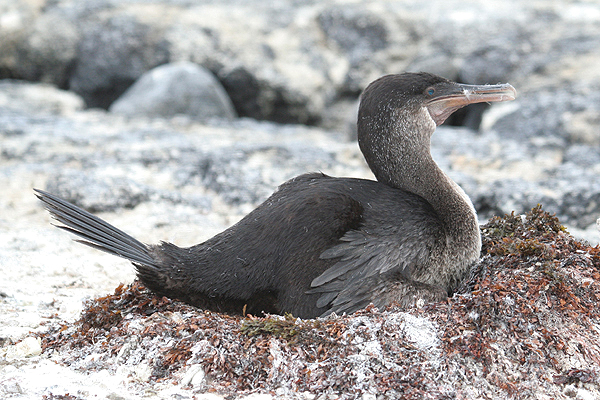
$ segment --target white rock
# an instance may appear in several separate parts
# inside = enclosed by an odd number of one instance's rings
[[[587,390],[583,389],[578,389],[577,392],[576,399],[579,400],[592,400],[596,399],[597,400],[597,397],[591,392]]]
[[[199,395],[199,397],[196,397],[196,399],[201,400],[221,400],[225,399],[221,396],[211,393],[207,393]]]
[[[411,315],[411,314],[406,313],[402,315],[404,316],[405,324],[403,328],[408,340],[409,340],[419,348],[423,350],[429,350],[438,347],[440,341],[437,335],[437,330],[434,324],[427,319]]]
[[[198,364],[195,364],[190,366],[188,370],[185,374],[181,381],[181,386],[186,386],[191,384],[193,386],[200,386],[206,383],[206,375],[202,366]]]
[[[21,358],[31,357],[40,355],[42,353],[41,342],[41,338],[28,337],[16,344],[9,347],[6,352],[6,359],[11,360]]]
[[[82,98],[74,93],[56,88],[48,84],[6,80],[0,83],[0,106],[11,108],[24,108],[37,111],[44,111],[64,115],[73,113],[84,108],[84,102]]]
[[[143,382],[148,382],[149,381],[151,376],[152,376],[152,367],[145,362],[143,362],[135,366],[135,367],[132,371],[136,379],[137,380]]]
[[[1,370],[3,375],[4,376],[17,372],[18,370],[15,366],[11,365],[7,365]]]
[[[273,398],[271,395],[267,394],[254,393],[240,399],[243,400],[272,400]]]

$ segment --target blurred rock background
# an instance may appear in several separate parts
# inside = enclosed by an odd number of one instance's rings
[[[547,211],[555,212],[572,233],[596,243],[599,237],[595,226],[600,210],[600,3],[591,0],[531,1],[507,0],[360,1],[142,0],[0,0],[0,260],[2,308],[6,317],[0,325],[2,337],[16,337],[40,326],[40,313],[57,313],[62,318],[77,318],[81,296],[110,292],[119,282],[134,279],[130,264],[71,243],[66,234],[48,226],[49,219],[32,194],[32,187],[47,189],[92,211],[147,243],[168,240],[183,246],[198,243],[235,222],[271,194],[280,183],[303,172],[319,171],[338,176],[372,177],[354,140],[358,94],[369,82],[383,74],[426,70],[466,84],[510,82],[520,94],[514,102],[464,108],[438,129],[431,142],[434,158],[471,196],[482,221],[496,214],[525,212],[540,202]]]
[[[111,181],[98,168],[123,168],[123,162],[150,165],[148,160],[133,157],[131,146],[124,145],[120,160],[106,159],[103,148],[94,149],[93,131],[104,122],[114,129],[114,139],[151,147],[145,154],[155,165],[169,162],[149,143],[158,138],[151,121],[134,130],[127,125],[136,119],[160,119],[172,140],[186,130],[197,137],[216,124],[229,139],[242,123],[252,132],[223,151],[217,143],[207,143],[203,153],[171,156],[173,196],[188,185],[215,191],[230,204],[260,202],[282,179],[303,172],[346,163],[326,145],[328,140],[353,142],[356,103],[361,90],[372,80],[384,74],[406,71],[428,71],[466,83],[510,82],[518,89],[519,99],[509,104],[474,106],[458,112],[432,140],[436,159],[469,192],[482,218],[512,211],[523,212],[540,202],[576,231],[588,229],[588,237],[594,241],[596,219],[600,214],[600,182],[595,178],[600,170],[600,8],[595,1],[473,1],[347,1],[257,2],[237,0],[213,1],[67,1],[3,1],[0,5],[0,134],[2,138],[2,164],[44,162],[32,152],[18,152],[24,141],[37,142],[51,123],[71,124],[75,115],[82,125],[76,132],[60,125],[53,128],[55,145],[71,134],[88,142],[95,167],[62,178],[58,162],[49,163],[48,186],[68,186],[70,180],[93,179],[109,188],[125,184]],[[256,145],[253,132],[271,132],[273,145],[287,128],[254,120],[296,125],[294,138],[315,150],[298,152],[298,146],[277,145],[277,152],[270,148],[247,150]],[[281,157],[276,166],[295,162],[299,167],[269,181],[264,172],[248,164],[251,159]],[[128,191],[141,202],[147,201],[152,190],[127,173],[116,180],[131,181]],[[297,124],[323,129],[322,139],[303,141],[305,129]],[[193,182],[184,176],[195,165],[201,178]],[[170,143],[159,152],[174,152],[177,146]],[[77,162],[86,163],[84,154],[79,153]]]

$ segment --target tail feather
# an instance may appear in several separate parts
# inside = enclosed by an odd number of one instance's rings
[[[34,189],[38,198],[43,202],[45,207],[55,219],[65,226],[58,225],[56,226],[84,239],[76,241],[111,254],[125,258],[133,262],[138,263],[154,268],[158,268],[156,261],[149,252],[148,246],[140,242],[131,236],[90,213],[52,194],[38,189]]]

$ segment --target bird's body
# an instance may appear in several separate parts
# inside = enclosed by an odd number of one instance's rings
[[[145,245],[94,216],[49,193],[36,191],[54,217],[64,224],[64,228],[83,238],[83,243],[132,260],[143,283],[154,292],[204,308],[233,313],[288,312],[301,317],[314,317],[332,312],[352,312],[371,303],[382,307],[394,302],[409,306],[420,300],[431,301],[441,300],[451,293],[479,255],[481,244],[475,210],[465,193],[439,169],[431,157],[429,149],[430,136],[438,125],[456,109],[477,100],[476,95],[482,96],[480,101],[500,101],[514,98],[514,89],[508,85],[480,87],[465,99],[462,86],[429,74],[403,74],[384,77],[370,85],[362,97],[358,123],[360,148],[379,181],[348,178],[334,178],[321,174],[304,174],[285,183],[268,199],[234,226],[200,244],[184,249],[171,244]],[[451,91],[441,96],[428,92],[446,89]]]

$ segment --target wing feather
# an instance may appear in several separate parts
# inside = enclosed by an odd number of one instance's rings
[[[414,221],[409,219],[401,223],[375,226],[371,229],[364,226],[347,232],[340,240],[338,244],[324,251],[321,255],[321,259],[337,259],[337,262],[312,281],[311,288],[307,293],[317,293],[321,294],[317,302],[317,307],[329,307],[324,314],[335,313],[352,312],[371,303],[379,306],[383,305],[374,288],[382,286],[385,280],[411,281],[415,270],[426,264],[430,257],[431,250],[441,228],[439,221],[431,217],[419,220],[421,229],[412,229]]]

